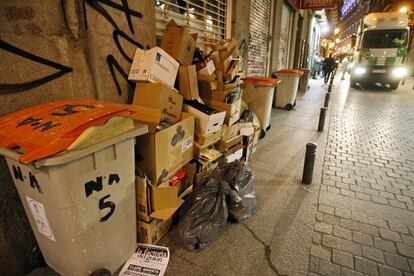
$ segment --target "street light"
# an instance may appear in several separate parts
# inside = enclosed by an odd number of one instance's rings
[[[407,13],[408,12],[408,8],[406,7],[401,7],[399,11],[402,13]]]
[[[338,38],[336,38],[335,41],[337,44],[340,43],[340,39]]]
[[[334,34],[337,35],[339,32],[340,31],[339,28],[335,28],[334,30]]]

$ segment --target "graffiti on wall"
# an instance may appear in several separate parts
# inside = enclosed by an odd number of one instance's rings
[[[121,44],[121,39],[130,45],[144,49],[149,48],[148,44],[145,48],[141,43],[137,41],[131,36],[137,32],[132,22],[132,18],[142,19],[142,13],[131,8],[128,0],[119,0],[118,3],[112,0],[78,0],[77,4],[79,5],[85,24],[86,31],[88,28],[85,4],[99,13],[113,27],[112,34],[114,46],[125,60],[131,65],[133,57],[129,56]],[[36,79],[18,83],[6,83],[0,79],[0,95],[20,92],[30,90],[46,84],[74,71],[74,69],[68,65],[61,64],[57,62],[22,49],[15,45],[9,43],[0,38],[0,49],[12,54],[31,61],[56,69],[54,73]],[[132,82],[128,81],[128,73],[129,68],[123,68],[119,60],[111,53],[106,56],[107,69],[111,76],[118,95],[122,95],[126,92],[128,104],[132,102],[133,94],[136,85]],[[18,21],[17,12],[31,9],[30,18],[22,18],[25,19],[33,19],[34,15],[33,9],[28,7],[18,8],[14,6],[8,8],[8,14],[15,16],[8,18],[11,21]],[[127,23],[127,30],[123,30],[116,22],[111,14],[116,11],[121,12],[125,15],[125,19]],[[122,91],[121,83],[117,76],[118,74],[127,84],[127,91]],[[64,1],[62,1],[63,14],[66,14]],[[69,28],[66,15],[64,19]]]

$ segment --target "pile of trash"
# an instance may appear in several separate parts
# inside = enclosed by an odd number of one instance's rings
[[[211,173],[202,185],[197,186],[193,192],[188,197],[182,207],[180,214],[180,220],[178,226],[178,231],[182,244],[188,249],[192,251],[199,251],[203,249],[211,242],[216,239],[225,226],[228,219],[238,222],[245,220],[253,214],[256,208],[256,198],[253,186],[253,181],[254,177],[251,171],[242,160],[226,164],[221,164],[215,169]]]

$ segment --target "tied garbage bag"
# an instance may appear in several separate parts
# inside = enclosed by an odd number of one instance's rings
[[[245,220],[253,214],[256,208],[257,204],[255,193],[253,187],[253,181],[254,177],[251,171],[244,162],[233,162],[226,166],[224,174],[221,180],[228,183],[231,189],[230,193],[228,195],[228,210],[230,218],[238,222]]]
[[[228,217],[228,213],[226,200],[226,196],[229,191],[229,187],[227,183],[219,180],[221,178],[210,178],[205,184],[198,187],[191,193],[183,205],[180,215],[180,221],[178,225],[178,233],[185,247],[192,251],[198,251],[204,249],[211,241],[215,240],[225,225]]]

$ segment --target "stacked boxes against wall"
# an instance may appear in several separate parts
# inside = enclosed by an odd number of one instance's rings
[[[239,124],[242,102],[241,75],[237,73],[240,61],[237,43],[233,40],[222,43],[206,45],[204,53],[196,47],[196,37],[188,32],[186,28],[178,26],[172,20],[167,26],[161,41],[161,46],[146,50],[137,49],[128,79],[137,83],[132,106],[135,112],[134,118],[149,125],[149,133],[138,138],[136,143],[138,222],[138,241],[148,243],[157,243],[171,226],[174,215],[184,201],[184,197],[192,191],[193,186],[201,183],[211,170],[215,168],[219,161],[228,162],[239,160],[243,157],[243,147]]]

